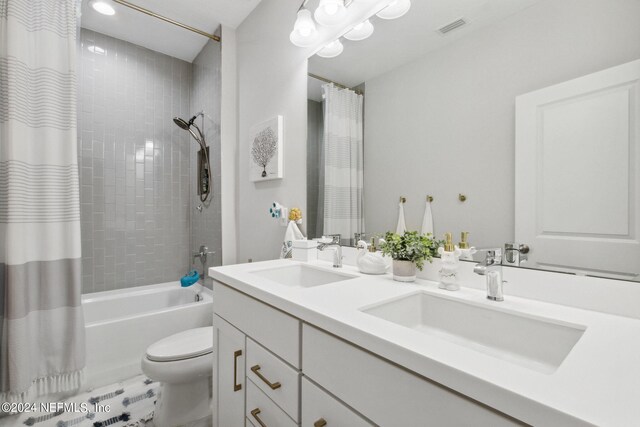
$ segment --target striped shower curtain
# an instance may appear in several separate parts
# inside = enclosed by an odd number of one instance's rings
[[[323,235],[340,234],[343,239],[353,238],[354,233],[364,233],[363,200],[363,96],[349,89],[340,89],[332,84],[323,85],[324,102],[324,131],[323,144],[324,178],[324,195],[323,212],[324,224]]]
[[[76,129],[76,0],[0,0],[0,401],[29,401],[39,395],[76,389],[80,385],[84,363],[84,328],[81,304],[80,221]]]

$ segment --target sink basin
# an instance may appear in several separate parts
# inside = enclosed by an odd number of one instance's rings
[[[301,287],[308,288],[351,279],[358,277],[347,274],[322,269],[303,264],[295,264],[295,265],[258,270],[251,272],[251,274],[273,281],[286,286],[295,287]]]
[[[485,307],[484,305],[470,303],[432,295],[424,292],[419,292],[401,298],[362,308],[363,312],[414,330],[427,335],[435,336],[509,362],[546,374],[551,374],[558,368],[585,331],[586,327],[565,322]]]

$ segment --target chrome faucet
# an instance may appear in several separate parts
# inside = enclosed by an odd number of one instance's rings
[[[340,236],[333,236],[332,242],[326,243],[319,243],[317,247],[318,250],[323,251],[328,248],[334,250],[334,255],[333,268],[342,268],[342,250],[340,244]]]
[[[198,252],[193,252],[193,263],[195,267],[195,262],[198,257],[202,264],[202,273],[201,277],[204,284],[206,276],[206,267],[208,255],[212,255],[215,254],[215,251],[209,251],[207,246],[201,245]]]
[[[502,250],[502,248],[494,248],[492,249],[485,249],[482,251],[486,251],[486,257],[484,262],[477,264],[474,268],[474,273],[487,277],[486,278],[487,298],[494,301],[504,301],[503,290]]]

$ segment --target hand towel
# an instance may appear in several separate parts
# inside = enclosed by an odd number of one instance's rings
[[[433,217],[432,215],[431,202],[427,201],[426,203],[424,215],[422,225],[421,232],[423,235],[429,233],[433,236],[434,234]]]
[[[399,234],[403,234],[406,230],[405,217],[404,212],[403,203],[399,203],[399,212],[398,221],[396,229],[396,233]]]
[[[292,258],[292,244],[294,240],[300,240],[304,239],[304,235],[300,231],[298,227],[294,221],[289,221],[285,234],[284,239],[281,250],[280,258]]]

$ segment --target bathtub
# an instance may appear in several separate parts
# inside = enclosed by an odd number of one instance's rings
[[[147,347],[159,339],[181,331],[193,328],[212,325],[212,292],[198,284],[183,289],[178,281],[159,284],[82,295],[86,332],[86,379],[83,389],[88,390],[123,380],[141,373],[140,363]]]

